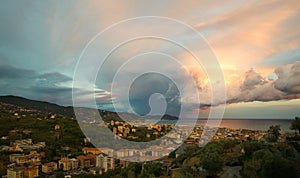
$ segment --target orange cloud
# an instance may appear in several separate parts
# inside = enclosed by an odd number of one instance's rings
[[[293,19],[296,24],[296,16],[299,11],[300,5],[299,1],[290,0],[292,1],[260,1],[256,3],[252,3],[228,14],[224,16],[220,16],[203,23],[202,21],[194,26],[200,31],[203,32],[211,44],[222,65],[233,64],[240,68],[246,69],[253,66],[256,63],[271,55],[297,47],[299,40],[300,29],[298,25],[290,24],[291,26],[283,25],[286,23],[292,23]],[[208,33],[211,31],[215,33]]]

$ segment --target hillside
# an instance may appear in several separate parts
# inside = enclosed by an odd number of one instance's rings
[[[26,109],[32,110],[36,110],[44,113],[53,114],[69,117],[71,117],[75,118],[74,113],[73,107],[71,106],[66,107],[51,103],[47,102],[41,101],[32,100],[21,97],[9,95],[7,96],[0,96],[0,103],[3,103],[8,104]],[[129,119],[139,119],[140,117],[136,115],[129,113],[118,113],[123,117]],[[179,118],[172,116],[168,115],[164,115],[161,120],[176,120]],[[106,111],[106,113],[109,113],[112,117],[109,118],[113,118],[116,120],[120,120],[119,116],[117,116],[117,113],[113,112]],[[161,118],[158,116],[154,116],[150,118],[148,119],[156,119]],[[109,120],[104,120],[107,121],[111,121]],[[100,112],[103,110],[99,110]],[[84,108],[87,109],[88,111],[88,108]]]
[[[41,101],[37,101],[28,99],[22,97],[14,96],[8,95],[10,96],[0,96],[0,103],[4,103],[9,104],[27,109],[36,110],[50,113],[57,114],[70,117],[74,117],[73,107],[68,107],[60,106],[56,104]]]

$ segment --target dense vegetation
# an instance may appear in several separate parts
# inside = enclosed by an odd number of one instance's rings
[[[65,107],[50,103],[46,102],[30,100],[25,98],[14,96],[1,96],[0,98],[0,102],[5,103],[24,108],[31,109],[39,111],[41,111],[44,113],[54,113],[58,115],[61,115],[69,117],[74,117],[74,112],[72,107]]]
[[[48,112],[40,111],[33,114],[26,111],[22,112],[18,112],[18,116],[16,116],[10,112],[16,109],[14,108],[9,108],[12,110],[0,110],[0,120],[2,124],[0,124],[0,136],[8,136],[9,139],[0,139],[0,145],[3,146],[3,145],[10,146],[13,141],[17,140],[31,138],[34,143],[41,142],[46,142],[46,147],[38,151],[46,152],[46,158],[42,162],[46,162],[61,158],[59,156],[70,154],[75,154],[81,151],[82,147],[85,147],[83,138],[85,138],[78,125],[77,121],[67,116],[56,116],[55,118],[51,118],[52,114]],[[0,174],[5,176],[6,170],[6,166],[8,163],[8,156],[11,152],[0,151]],[[57,130],[54,129],[55,125],[59,125],[61,129]],[[24,150],[25,154],[29,150]],[[23,132],[26,130],[31,132]]]
[[[299,134],[300,132],[300,118],[299,117],[295,117],[295,119],[292,123],[290,129],[293,130],[297,130]]]

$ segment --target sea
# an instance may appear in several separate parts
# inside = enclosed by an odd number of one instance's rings
[[[211,119],[209,121],[206,119],[198,119],[196,123],[196,126],[204,126],[206,125],[210,127],[217,127],[224,128],[222,127],[228,128],[239,129],[262,130],[268,130],[271,125],[280,125],[281,131],[286,132],[295,132],[292,130],[290,130],[291,122],[294,120],[290,119],[230,119],[226,118],[221,120]],[[165,121],[160,121],[160,123],[171,124],[176,124],[176,121],[172,120],[163,120]],[[185,119],[184,123],[188,125],[192,125],[189,123],[195,123],[195,120],[187,119]]]
[[[281,130],[285,132],[293,132],[289,128],[293,120],[287,119],[222,119],[221,123],[220,123],[219,127],[223,127],[237,129],[242,128],[242,129],[261,130],[268,130],[271,125],[280,125]],[[205,125],[207,122],[207,120],[203,120],[199,119],[197,122],[197,124],[201,125]],[[217,122],[219,121],[210,120],[209,123],[212,123]]]

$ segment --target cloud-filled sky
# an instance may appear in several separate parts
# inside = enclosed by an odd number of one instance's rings
[[[99,107],[106,109],[111,109],[112,105],[111,101],[124,101],[120,93],[124,90],[119,82],[112,82],[115,72],[121,71],[120,76],[135,76],[145,65],[150,69],[154,64],[158,71],[164,71],[185,86],[177,88],[173,82],[158,75],[145,75],[144,79],[136,80],[131,89],[131,103],[137,112],[149,112],[149,106],[145,106],[152,92],[162,92],[167,100],[167,113],[174,114],[182,101],[190,106],[192,111],[207,112],[207,107],[219,107],[220,104],[227,103],[224,117],[231,118],[292,118],[300,114],[299,110],[300,102],[300,23],[300,2],[296,0],[262,0],[231,0],[222,2],[201,0],[179,1],[160,1],[155,3],[148,1],[80,1],[63,2],[59,1],[19,1],[9,0],[1,2],[0,11],[0,95],[15,95],[67,105],[72,105],[72,84],[77,63],[84,48],[93,37],[108,27],[122,20],[143,16],[158,16],[171,18],[182,22],[194,28],[205,40],[209,45],[219,63],[225,77],[227,100],[218,99],[218,94],[214,94],[214,101],[211,94],[212,87],[218,87],[218,81],[210,81],[206,75],[205,70],[214,70],[214,66],[204,69],[188,54],[179,47],[167,41],[156,39],[134,40],[123,45],[111,54],[98,74],[96,82],[86,78],[86,83],[75,87],[73,91],[80,97],[75,99],[80,101],[83,105],[88,102],[95,92]],[[129,31],[155,31],[154,25],[146,21],[144,23],[121,28],[111,32],[101,42],[104,47],[119,39],[124,38]],[[205,54],[205,44],[195,43],[193,34],[187,33],[180,34],[175,26],[166,33],[175,39],[193,44],[192,50]],[[186,78],[190,76],[193,78],[200,94],[201,104],[188,93],[193,93],[193,88]],[[170,54],[180,62],[170,63],[170,56],[156,56],[159,53],[137,56],[149,52],[156,52]],[[134,63],[121,70],[122,65],[130,59],[149,61],[138,64]],[[81,66],[87,74],[96,71],[98,66]],[[111,86],[118,86],[119,90],[114,93],[110,90]],[[181,88],[188,97],[178,97]],[[125,111],[129,111],[128,106],[124,106],[119,102],[119,106]],[[104,53],[103,48],[99,48],[94,55]],[[160,28],[165,28],[164,24],[160,24]],[[212,59],[202,57],[208,61]]]

